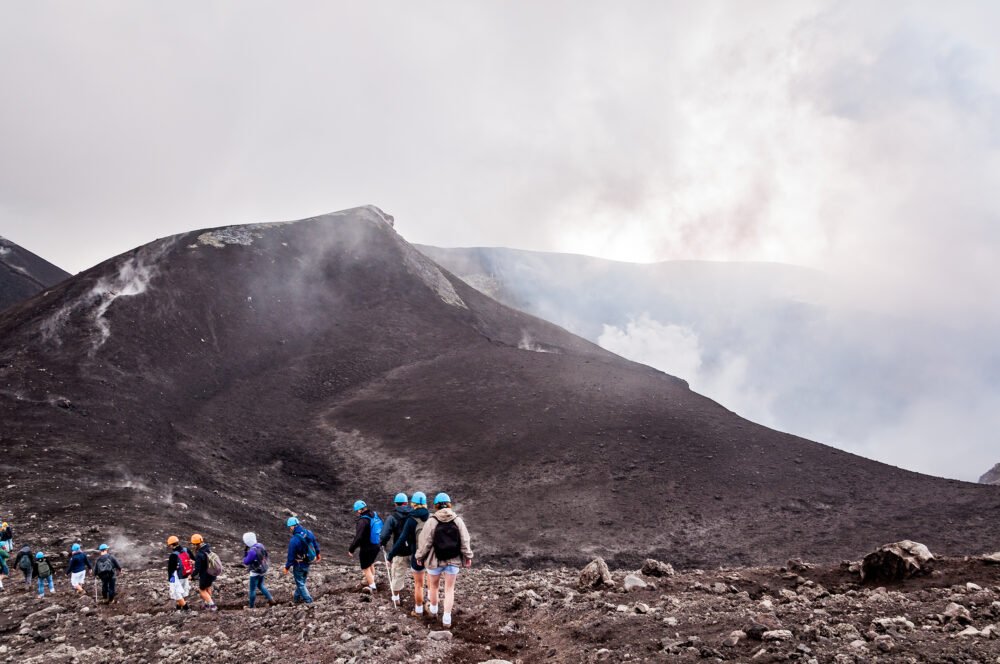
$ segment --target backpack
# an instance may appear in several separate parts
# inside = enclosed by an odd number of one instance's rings
[[[113,576],[115,571],[113,559],[108,555],[104,555],[99,557],[94,566],[95,575],[102,578]]]
[[[37,576],[41,579],[44,579],[52,576],[52,568],[47,559],[42,559],[37,563],[38,572]]]
[[[302,532],[295,534],[302,539],[306,545],[306,549],[305,553],[297,558],[297,561],[309,564],[315,561],[317,553],[313,537],[307,530]]]
[[[178,563],[177,574],[179,578],[186,578],[190,577],[194,570],[194,562],[188,550],[184,548],[177,552],[178,556]]]
[[[31,571],[32,566],[31,561],[31,556],[30,552],[23,555],[17,565],[19,569],[25,572]]]
[[[255,559],[250,566],[250,570],[258,575],[262,575],[267,573],[269,569],[269,558],[267,550],[263,545],[258,543],[252,547],[255,551]]]
[[[205,573],[216,578],[223,573],[223,565],[219,556],[213,551],[208,551],[206,559]]]
[[[438,521],[437,525],[434,531],[433,536],[432,544],[437,560],[442,561],[458,558],[461,556],[461,532],[456,520],[446,522]]]
[[[371,515],[366,515],[361,518],[368,518],[371,523],[369,540],[371,544],[381,547],[381,538],[384,522],[379,516],[378,513],[373,511]]]

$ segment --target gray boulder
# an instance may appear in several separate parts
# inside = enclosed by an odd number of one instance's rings
[[[630,592],[632,591],[646,589],[648,585],[640,576],[633,574],[628,574],[624,580],[624,589]]]
[[[929,573],[934,556],[925,545],[908,540],[884,545],[866,556],[862,562],[861,571],[862,580],[897,581]]]

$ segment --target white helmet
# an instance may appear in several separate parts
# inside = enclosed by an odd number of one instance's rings
[[[257,539],[255,533],[251,532],[247,532],[242,536],[243,541],[246,546],[251,547],[257,543]]]

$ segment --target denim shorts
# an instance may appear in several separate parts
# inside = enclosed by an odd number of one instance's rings
[[[460,567],[456,565],[447,565],[432,569],[427,569],[427,573],[432,576],[438,576],[443,573],[451,575],[459,575]]]
[[[415,555],[410,555],[410,567],[413,572],[423,572],[427,569],[424,566],[420,565],[416,562],[416,558]]]

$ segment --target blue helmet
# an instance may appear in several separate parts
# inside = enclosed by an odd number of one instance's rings
[[[367,507],[367,504],[362,500],[356,500],[353,505],[353,511],[358,511]]]
[[[294,517],[289,517],[286,522],[286,527],[292,527],[298,525],[299,525],[300,522],[296,517],[292,516]]]
[[[434,499],[434,504],[436,505],[444,503],[450,503],[452,502],[448,494],[442,492],[436,495]]]
[[[37,552],[35,557],[39,560],[43,559],[45,556],[43,552],[39,551],[40,552]]]
[[[412,503],[419,505],[425,505],[426,507],[427,501],[426,495],[422,492],[418,491],[413,493],[411,500]]]
[[[77,543],[74,543],[71,547],[71,552],[76,552],[81,550],[81,545]]]
[[[98,548],[99,551],[104,551],[109,549],[109,547],[107,544],[103,544],[103,542]]]
[[[404,504],[408,502],[407,494],[400,492],[395,496],[394,501],[395,504]]]

